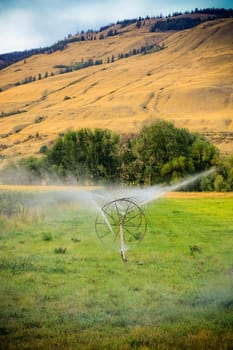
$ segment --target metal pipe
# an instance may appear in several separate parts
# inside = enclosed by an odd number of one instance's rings
[[[121,218],[120,223],[120,228],[119,226],[120,232],[120,243],[121,253],[121,257],[123,262],[127,262],[127,261],[125,253],[125,247],[124,234],[123,225],[123,221]]]

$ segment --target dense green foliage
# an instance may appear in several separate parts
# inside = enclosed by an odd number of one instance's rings
[[[218,162],[218,168],[216,172],[212,174],[207,177],[202,179],[200,186],[201,191],[213,191],[222,192],[233,191],[233,156],[231,156],[224,159],[223,159]]]
[[[8,211],[9,218],[0,215],[0,279],[0,348],[10,350],[43,350],[47,349],[72,350],[138,350],[171,349],[204,350],[231,349],[233,341],[232,258],[232,198],[162,199],[147,207],[146,212],[148,227],[145,238],[137,248],[127,252],[128,263],[123,265],[118,251],[108,249],[99,242],[94,231],[95,214],[82,206],[76,207],[60,204],[52,191],[42,194],[16,194],[15,200],[30,200],[30,208],[25,207],[25,215],[20,217]],[[8,199],[13,199],[13,194]]]
[[[192,28],[205,21],[213,20],[217,18],[227,18],[233,16],[233,9],[228,9],[220,8],[222,9],[210,8],[205,9],[195,9],[195,14],[208,14],[208,18],[200,17],[190,17],[189,12],[185,12],[185,16],[183,16],[182,12],[177,12],[172,14],[172,18],[171,16],[161,21],[158,21],[152,25],[151,30],[152,32],[159,31],[166,31],[173,30],[177,31]],[[190,12],[194,14],[194,11]]]
[[[182,30],[192,28],[197,25],[201,23],[201,18],[198,18],[183,17],[179,18],[169,18],[163,21],[159,21],[154,24],[151,28],[152,33],[153,32],[158,31],[179,30]]]
[[[172,123],[162,121],[143,128],[138,137],[130,141],[130,146],[134,159],[130,162],[126,160],[125,164],[130,163],[132,171],[132,175],[136,183],[151,185],[157,183],[174,181],[192,173],[207,169],[214,165],[216,161],[217,151],[214,146],[209,143],[198,134],[193,134],[184,129],[175,128]],[[131,178],[128,179],[131,183]]]
[[[119,135],[107,130],[97,129],[93,131],[89,129],[82,129],[77,132],[68,132],[63,139],[58,139],[53,147],[46,153],[46,161],[50,167],[64,177],[68,174],[70,174],[80,181],[83,179],[89,179],[97,182],[102,179],[111,182],[117,179],[118,176],[117,171],[119,168],[119,160],[118,150],[120,139]]]
[[[40,151],[42,158],[30,157],[26,159],[22,159],[17,163],[10,163],[1,173],[1,182],[6,183],[39,183],[43,182],[50,183],[58,179],[64,182],[74,182],[94,184],[115,183],[138,185],[152,185],[160,183],[173,183],[191,174],[198,173],[215,166],[216,170],[198,184],[187,189],[191,190],[214,191],[233,191],[233,157],[220,160],[218,150],[202,136],[184,129],[176,128],[171,122],[159,121],[153,124],[146,126],[136,135],[122,135],[105,129],[83,129],[76,131],[69,131],[63,137],[59,137],[51,148],[41,147]]]

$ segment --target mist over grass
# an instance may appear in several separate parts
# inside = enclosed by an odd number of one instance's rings
[[[142,187],[115,186],[111,185],[103,187],[93,187],[67,186],[63,185],[55,186],[4,186],[0,187],[0,216],[3,216],[7,221],[18,220],[25,222],[36,222],[42,219],[46,220],[53,216],[54,212],[73,207],[79,210],[83,208],[92,215],[101,213],[101,216],[105,216],[102,210],[103,206],[115,200],[128,198],[140,206],[145,207],[150,203],[162,197],[167,193],[177,190],[184,189],[202,178],[214,172],[214,168],[195,175],[187,177],[181,181],[169,186],[161,185]],[[113,233],[111,226],[106,217],[104,221],[108,224],[111,233]]]

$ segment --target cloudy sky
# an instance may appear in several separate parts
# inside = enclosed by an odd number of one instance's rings
[[[233,0],[167,0],[0,0],[0,53],[15,51],[46,46],[52,44],[70,34],[74,34],[79,31],[90,29],[98,29],[102,26],[120,20],[128,18],[135,18],[141,16],[155,16],[161,14],[166,15],[175,11],[180,11],[191,10],[197,8],[216,7],[233,8]]]

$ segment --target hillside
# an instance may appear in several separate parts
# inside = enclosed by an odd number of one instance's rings
[[[137,132],[143,124],[159,119],[171,120],[176,126],[203,133],[217,145],[223,154],[233,152],[233,42],[232,38],[233,28],[233,18],[209,21],[184,31],[150,32],[153,20],[148,20],[139,28],[133,23],[124,27],[115,25],[98,34],[95,40],[71,41],[64,50],[51,53],[35,55],[11,65],[0,72],[0,138],[0,150],[2,157],[26,156],[39,153],[41,146],[51,144],[54,139],[68,130],[86,127],[94,128],[99,127],[125,132]],[[93,59],[96,64],[64,74],[59,74],[62,69],[76,67]],[[36,80],[29,83],[16,84],[26,80]],[[107,35],[110,29],[118,35]],[[147,54],[142,53],[142,47],[147,48]],[[104,40],[99,35],[103,34]]]

